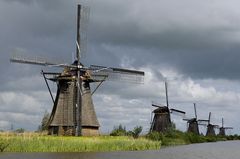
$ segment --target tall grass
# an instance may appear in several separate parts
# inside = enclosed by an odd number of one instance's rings
[[[3,151],[10,152],[86,152],[109,151],[122,151],[147,150],[160,149],[161,142],[148,140],[144,138],[134,139],[131,137],[122,137],[124,136],[116,137],[107,136],[91,137],[67,137],[49,136],[38,134],[29,134],[25,133],[21,135],[11,134],[0,134],[1,140],[7,142],[5,143],[10,143],[8,147]]]
[[[182,145],[196,143],[212,142],[221,141],[226,141],[227,139],[226,137],[218,136],[209,136],[197,135],[193,133],[188,133],[182,132],[178,130],[172,130],[166,133],[163,133],[153,132],[147,135],[147,139],[148,138],[155,141],[160,141],[162,142],[162,146],[167,146]]]

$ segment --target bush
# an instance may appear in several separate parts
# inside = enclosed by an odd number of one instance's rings
[[[185,136],[185,141],[188,143],[202,143],[206,141],[204,136],[202,136],[192,133],[186,133]]]
[[[126,136],[128,134],[125,127],[124,128],[121,124],[118,126],[114,126],[114,127],[111,133],[110,132],[110,136]]]
[[[129,135],[133,136],[134,139],[135,137],[135,139],[139,137],[139,136],[142,131],[142,126],[136,126],[133,130],[128,132]]]
[[[148,133],[146,137],[151,140],[156,141],[162,141],[164,139],[164,135],[161,133],[154,131],[152,132],[149,133],[149,135]]]
[[[20,129],[16,129],[15,132],[18,133],[24,133],[26,131],[22,128],[18,128]]]
[[[0,139],[0,152],[2,152],[11,144],[5,140],[1,138]]]

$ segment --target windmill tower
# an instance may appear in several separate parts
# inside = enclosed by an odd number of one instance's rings
[[[172,125],[170,113],[174,113],[173,112],[178,114],[185,115],[185,112],[181,111],[182,110],[173,109],[169,109],[168,94],[168,90],[167,83],[165,80],[165,84],[166,102],[166,106],[163,106],[156,104],[153,103],[152,105],[153,107],[157,107],[158,108],[154,110],[153,109],[152,114],[155,114],[154,115],[153,119],[151,123],[150,132],[156,131],[157,132],[166,132],[171,125]]]
[[[211,112],[209,112],[209,116],[208,120],[207,129],[206,136],[216,136],[215,129],[216,128],[218,128],[218,125],[215,125],[211,124]]]
[[[219,129],[219,135],[222,136],[226,136],[226,131],[225,130],[229,129],[233,129],[233,127],[224,127],[224,120],[222,117],[222,125]]]
[[[190,119],[182,119],[186,121],[187,121],[188,125],[187,132],[189,132],[199,135],[199,131],[198,122],[197,116],[196,103],[194,103],[194,109],[195,117]]]
[[[96,90],[104,81],[109,80],[114,80],[139,83],[143,83],[144,72],[133,70],[119,68],[115,68],[102,66],[92,65],[88,67],[84,66],[81,62],[81,35],[80,37],[81,29],[81,16],[84,10],[81,5],[78,5],[77,14],[77,30],[76,53],[76,60],[71,64],[51,62],[47,60],[39,59],[35,57],[33,58],[17,56],[12,57],[10,60],[12,62],[37,65],[55,67],[62,67],[64,71],[60,72],[42,72],[49,91],[54,104],[52,110],[48,124],[48,129],[50,134],[60,135],[91,136],[99,134],[99,127],[100,127],[93,104],[92,95]],[[57,84],[57,88],[56,97],[54,98],[48,84],[49,79]],[[92,83],[96,83],[98,84],[94,91],[91,91],[90,84]]]

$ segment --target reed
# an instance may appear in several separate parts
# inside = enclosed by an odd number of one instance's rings
[[[142,138],[135,139],[131,137],[121,136],[109,136],[87,137],[81,137],[49,136],[45,135],[36,133],[24,133],[20,135],[11,133],[1,134],[0,135],[1,140],[9,144],[4,151],[7,152],[92,152],[115,151],[124,151],[147,150],[151,150],[160,149],[161,142],[157,141],[152,141],[142,137]]]

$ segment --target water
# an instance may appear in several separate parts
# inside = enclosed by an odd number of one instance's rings
[[[0,159],[38,159],[240,159],[240,151],[239,149],[240,145],[240,141],[226,141],[228,142],[207,143],[201,144],[197,144],[181,146],[166,148],[156,151],[148,151],[126,152],[112,152],[90,153],[0,153]]]

